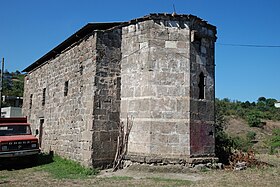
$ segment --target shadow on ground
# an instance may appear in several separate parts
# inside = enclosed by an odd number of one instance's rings
[[[37,166],[44,165],[53,162],[53,154],[38,154],[40,155],[33,156],[29,156],[17,158],[1,158],[0,161],[0,171],[3,170],[19,170],[23,169],[30,168]]]

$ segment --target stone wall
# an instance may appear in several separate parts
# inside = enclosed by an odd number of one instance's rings
[[[217,30],[213,30],[206,25],[195,24],[197,25],[192,25],[190,49],[191,49],[190,62],[190,108],[190,156],[214,156],[215,152],[214,129],[214,124],[215,120],[214,113],[215,89],[215,70],[214,53],[214,49],[216,38],[215,34]],[[203,87],[202,95],[200,88]]]
[[[97,46],[96,69],[95,82],[96,90],[94,96],[94,108],[93,113],[94,117],[93,128],[93,162],[94,166],[98,166],[106,164],[110,164],[114,159],[116,151],[117,144],[118,130],[118,125],[120,122],[120,76],[120,64],[121,54],[120,50],[121,40],[121,29],[115,29],[103,32],[97,32]]]
[[[43,151],[47,151],[52,150],[56,153],[71,159],[76,160],[87,166],[99,166],[112,163],[115,155],[117,142],[120,105],[120,57],[121,31],[118,29],[104,32],[98,30],[92,35],[88,36],[73,46],[70,47],[63,52],[34,71],[28,73],[26,77],[23,110],[34,130],[40,128],[40,120],[44,120],[42,135],[42,146]],[[42,104],[44,92],[45,94],[45,105]],[[32,94],[32,105],[30,109],[30,97]]]
[[[95,61],[96,51],[96,35],[91,35],[72,47],[66,50],[61,54],[57,55],[54,59],[48,61],[43,65],[28,73],[25,78],[25,87],[23,109],[24,115],[28,116],[28,120],[32,125],[33,131],[40,128],[40,119],[44,121],[42,132],[42,150],[47,151],[52,150],[56,153],[63,156],[80,162],[85,165],[90,166],[92,163],[92,138],[93,134],[92,130],[94,95],[96,88],[94,84],[94,77],[96,69]],[[43,91],[45,88],[45,103],[43,106]],[[65,85],[68,81],[68,92],[65,87]]]
[[[123,55],[122,65],[121,116],[123,121],[128,116],[133,121],[133,125],[130,137],[128,150],[130,155],[142,155],[147,157],[160,157],[177,158],[189,155],[189,74],[189,29],[185,27],[176,26],[176,22],[172,22],[167,20],[149,20],[123,28],[123,42],[122,49]],[[172,24],[175,24],[173,28]]]
[[[143,21],[123,27],[121,87],[121,120],[124,121],[128,118],[133,124],[129,139],[128,150],[128,158],[141,162],[162,161],[162,159],[173,160],[180,160],[195,156],[202,156],[214,154],[214,142],[212,126],[214,122],[214,49],[215,33],[216,31],[206,25],[195,25],[196,18],[187,19],[185,18],[179,19],[164,17],[157,17],[156,19]],[[203,71],[206,83],[204,87],[205,91],[205,98],[199,99],[198,77]],[[199,33],[201,41],[198,52],[192,39],[193,31],[197,31],[196,38]],[[204,33],[205,28],[209,33]]]

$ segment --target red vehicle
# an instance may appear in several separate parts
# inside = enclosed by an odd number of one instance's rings
[[[32,135],[31,131],[30,124],[27,123],[27,118],[25,117],[21,117],[23,118],[0,118],[0,159],[9,158],[14,158],[28,156],[37,156],[40,151],[38,140],[35,136]]]

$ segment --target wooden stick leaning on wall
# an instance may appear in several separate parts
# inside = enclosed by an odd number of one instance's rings
[[[133,125],[133,121],[131,117],[131,121],[128,116],[126,122],[126,128],[123,122],[121,122],[118,124],[118,128],[119,132],[117,142],[117,148],[114,162],[113,167],[113,171],[117,171],[118,169],[122,169],[123,167],[123,162],[124,158],[127,153],[128,147],[128,141],[129,135]]]

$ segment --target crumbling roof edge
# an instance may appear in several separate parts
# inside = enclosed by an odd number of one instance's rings
[[[122,25],[119,26],[122,26],[130,24],[136,23],[147,20],[173,20],[171,19],[177,20],[178,18],[188,20],[196,20],[201,23],[212,29],[216,30],[216,26],[212,25],[205,20],[196,16],[189,14],[174,14],[176,13],[171,14],[167,13],[149,13],[151,14],[142,17],[133,19],[129,21],[125,22],[124,21]]]

